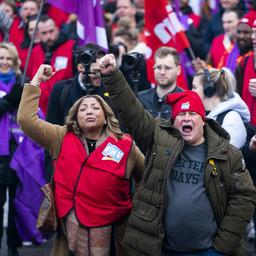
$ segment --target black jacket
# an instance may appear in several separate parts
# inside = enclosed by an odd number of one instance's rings
[[[171,110],[170,105],[166,104],[165,101],[165,97],[161,98],[160,99],[156,92],[156,88],[150,88],[152,89],[145,90],[138,93],[138,97],[141,102],[146,110],[156,118],[157,117],[163,118],[165,119],[169,119],[171,115]],[[174,90],[171,92],[170,93],[180,92],[183,91],[181,88],[176,86]]]

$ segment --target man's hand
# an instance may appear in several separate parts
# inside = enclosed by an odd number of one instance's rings
[[[195,71],[197,72],[202,69],[207,68],[207,66],[206,62],[200,59],[201,58],[196,58],[196,59],[192,61],[192,65]]]
[[[100,68],[101,68],[101,72],[103,75],[107,75],[113,73],[117,68],[116,59],[115,61],[115,56],[112,54],[107,54],[99,60]]]
[[[256,154],[256,135],[255,135],[251,138],[250,142],[249,147],[250,150],[255,152]]]
[[[253,97],[256,97],[256,78],[253,78],[249,80],[249,91]]]
[[[39,86],[41,82],[44,82],[50,79],[55,73],[54,71],[53,73],[53,68],[49,65],[43,64],[38,68],[37,72],[33,78],[31,82],[32,84],[37,85]]]

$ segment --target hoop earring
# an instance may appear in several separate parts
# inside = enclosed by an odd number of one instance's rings
[[[72,127],[75,134],[80,135],[80,129],[78,125],[77,121],[73,121],[72,123]]]

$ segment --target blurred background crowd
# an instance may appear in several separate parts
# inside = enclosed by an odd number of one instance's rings
[[[170,118],[171,111],[165,100],[167,94],[185,90],[196,90],[202,98],[208,116],[218,121],[230,134],[232,144],[242,150],[252,177],[256,183],[255,150],[247,147],[251,137],[248,133],[247,124],[256,125],[256,0],[119,0],[85,1],[57,0],[53,1],[31,0],[0,0],[0,237],[3,237],[3,208],[8,198],[8,216],[7,235],[8,255],[18,255],[17,249],[25,240],[40,245],[48,236],[36,230],[35,224],[42,197],[40,187],[51,179],[53,167],[49,154],[22,133],[16,121],[16,116],[24,83],[31,80],[42,63],[50,64],[56,72],[52,78],[40,85],[41,91],[39,115],[51,123],[63,125],[66,115],[75,101],[86,94],[100,94],[108,103],[108,92],[102,87],[98,61],[106,53],[113,53],[120,68],[133,90],[144,106],[154,117]],[[254,239],[253,219],[248,228],[248,238]],[[235,111],[240,116],[224,117],[231,111]],[[202,80],[204,85],[200,88]]]

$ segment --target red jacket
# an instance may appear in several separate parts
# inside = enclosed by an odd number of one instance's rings
[[[256,73],[254,69],[253,56],[252,54],[250,57],[249,57],[244,70],[244,77],[242,91],[242,99],[244,100],[248,107],[250,111],[251,115],[251,123],[255,125],[256,125],[256,97],[253,97],[249,91],[249,80],[252,78],[256,78]]]
[[[21,43],[24,41],[24,29],[22,25],[21,26],[21,21],[19,17],[15,17],[10,28],[9,35],[9,41],[13,43],[16,47],[18,51],[19,51]]]
[[[63,218],[74,208],[79,223],[87,227],[94,227],[108,225],[117,221],[129,213],[131,209],[130,184],[129,180],[125,179],[125,173],[127,161],[132,145],[132,139],[127,136],[120,140],[115,139],[114,137],[110,136],[88,156],[79,138],[74,133],[70,132],[64,136],[61,151],[55,163],[54,184],[55,182],[55,198],[58,218]]]
[[[57,71],[53,77],[49,80],[40,84],[41,92],[40,100],[39,105],[45,115],[47,111],[49,97],[53,87],[56,82],[61,80],[70,79],[73,75],[73,53],[72,53],[75,42],[74,40],[69,40],[62,44],[53,52],[50,65]],[[40,44],[35,46],[32,52],[27,74],[30,79],[32,79],[38,69],[40,65],[44,63],[45,54]]]

